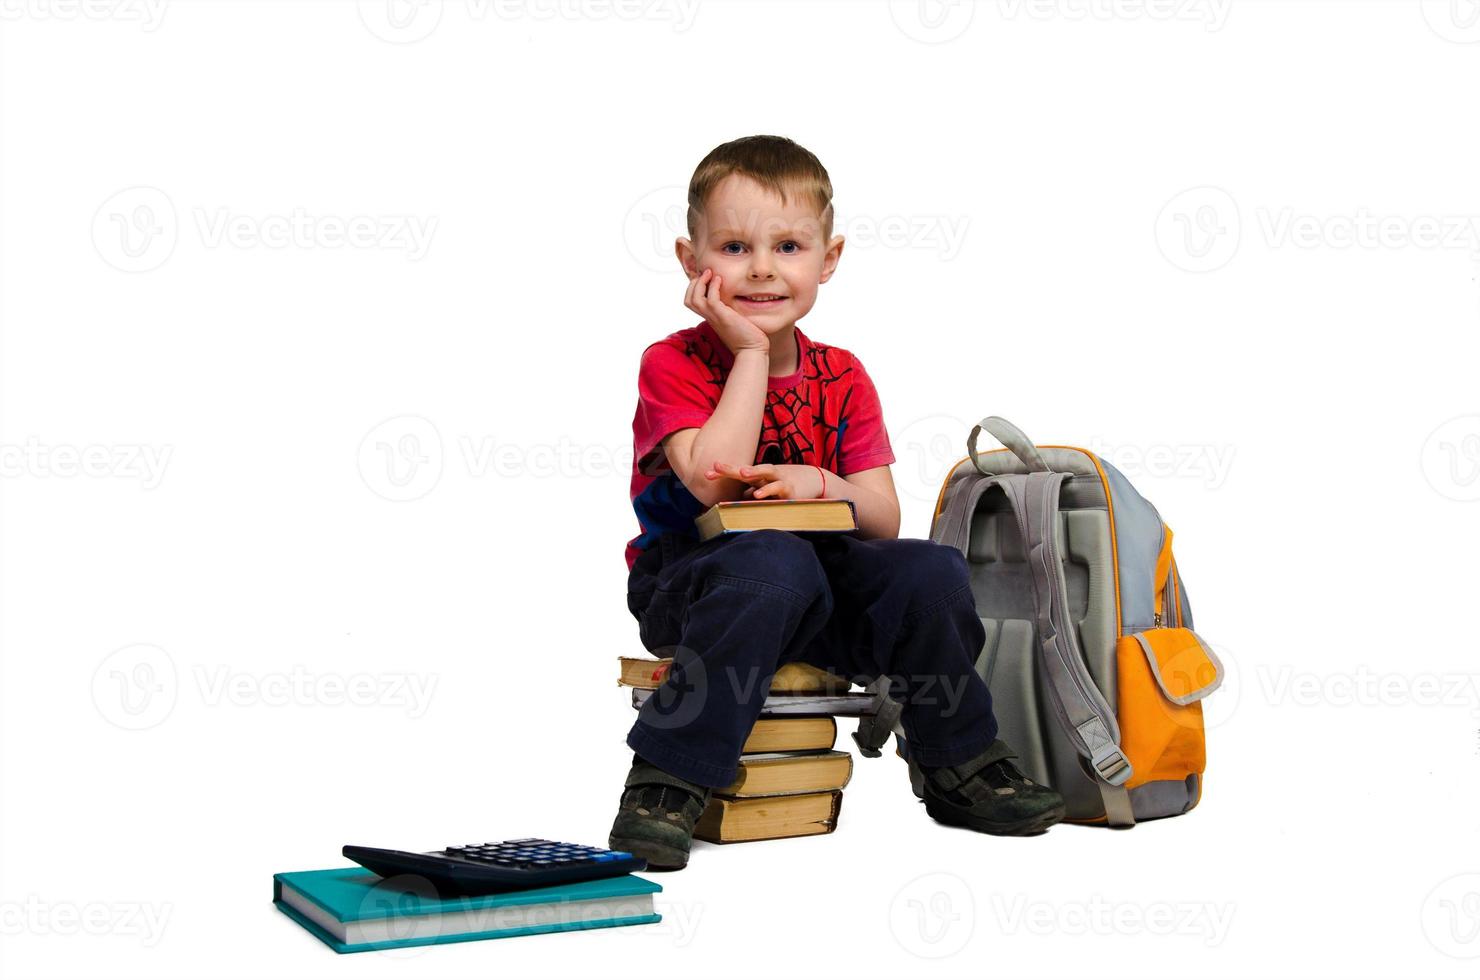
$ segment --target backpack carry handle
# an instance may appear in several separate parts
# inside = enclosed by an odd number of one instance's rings
[[[1001,417],[991,416],[982,419],[972,430],[968,439],[968,452],[974,466],[982,473],[989,476],[994,475],[984,468],[978,457],[976,446],[979,433],[984,429],[1012,453],[1031,471],[1048,472],[1049,468],[1032,442],[1023,431]]]

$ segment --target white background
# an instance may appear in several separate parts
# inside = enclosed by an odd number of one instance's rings
[[[1477,91],[1480,21],[1465,2],[883,2],[275,3],[0,0],[0,227],[3,433],[0,920],[7,977],[870,975],[1242,976],[1257,968],[1313,976],[1473,976],[1480,956],[1480,697],[1471,618],[1480,474]],[[1231,668],[1211,701],[1205,799],[1193,814],[1120,833],[1064,825],[1035,840],[999,840],[934,824],[911,794],[900,759],[859,760],[833,836],[696,850],[687,871],[660,877],[662,925],[337,958],[268,903],[272,872],[337,866],[346,841],[414,847],[530,835],[604,843],[630,755],[622,740],[634,714],[613,682],[616,655],[642,652],[625,601],[624,543],[638,530],[627,498],[637,360],[646,344],[693,323],[672,249],[692,168],[715,145],[752,132],[788,135],[817,153],[832,174],[844,257],[802,329],[861,356],[881,391],[908,536],[925,536],[940,481],[977,417],[1002,413],[1042,442],[1088,445],[1118,464],[1171,524],[1198,627]]]

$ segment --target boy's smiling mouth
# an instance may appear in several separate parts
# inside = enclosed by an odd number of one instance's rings
[[[774,305],[785,300],[786,297],[775,294],[752,294],[737,296],[737,299],[749,304],[759,306],[763,306]]]

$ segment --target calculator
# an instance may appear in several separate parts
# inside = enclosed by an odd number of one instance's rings
[[[628,852],[539,838],[523,838],[448,847],[442,851],[416,852],[347,845],[342,850],[343,856],[385,878],[408,874],[424,878],[444,894],[476,895],[556,885],[626,874],[645,869],[647,861]]]

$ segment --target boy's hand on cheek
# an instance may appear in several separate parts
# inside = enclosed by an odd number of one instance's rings
[[[713,480],[727,477],[749,484],[744,494],[745,499],[813,499],[820,496],[823,488],[821,475],[815,466],[789,464],[761,464],[741,466],[716,461],[705,472],[706,478]]]
[[[760,327],[724,303],[721,297],[722,279],[707,267],[703,272],[690,280],[685,299],[686,307],[706,318],[733,353],[748,348],[770,353],[770,338]]]

